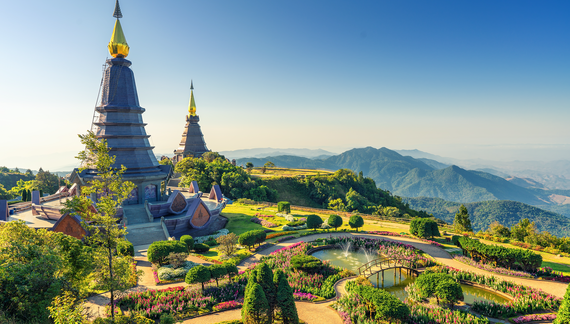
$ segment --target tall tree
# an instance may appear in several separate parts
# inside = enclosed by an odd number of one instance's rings
[[[79,152],[77,158],[83,162],[81,171],[88,168],[97,170],[97,177],[89,181],[88,186],[82,187],[82,196],[74,198],[66,202],[65,212],[70,211],[81,216],[89,234],[86,238],[86,242],[93,248],[93,256],[96,266],[94,271],[97,289],[110,290],[111,313],[114,322],[115,307],[114,300],[116,291],[123,291],[129,287],[132,274],[131,268],[133,261],[132,257],[119,255],[116,251],[119,243],[123,240],[127,233],[125,229],[120,228],[115,217],[117,208],[129,195],[136,186],[130,181],[123,181],[122,176],[127,167],[114,168],[115,157],[109,154],[110,150],[106,141],[97,139],[92,131],[84,135],[79,135],[81,142],[85,147],[84,151]],[[97,194],[96,213],[91,207],[93,202],[88,198],[91,193]]]
[[[454,227],[456,231],[461,232],[472,232],[473,230],[471,223],[469,214],[467,208],[462,204],[459,209],[458,213],[456,213],[454,221]]]
[[[36,179],[38,189],[50,194],[54,193],[58,190],[59,186],[59,177],[55,174],[53,174],[48,171],[46,172],[41,167],[39,171],[36,175],[35,181]]]

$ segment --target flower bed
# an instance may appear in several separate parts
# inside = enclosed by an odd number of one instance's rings
[[[483,285],[495,290],[512,296],[513,300],[505,304],[501,304],[493,302],[481,302],[475,301],[473,304],[473,310],[487,316],[498,318],[500,317],[504,318],[511,317],[518,313],[522,315],[548,310],[556,311],[561,305],[561,299],[537,289],[517,284],[510,281],[506,281],[491,275],[480,275],[472,272],[460,270],[445,266],[436,266],[428,269],[429,271],[447,273],[453,276],[455,279],[468,281]]]
[[[240,304],[243,302],[239,297],[243,295],[247,281],[247,279],[242,279],[229,283],[220,287],[213,287],[207,288],[203,293],[200,289],[186,288],[181,286],[158,290],[148,290],[140,292],[132,292],[116,300],[116,305],[134,314],[138,314],[151,319],[159,319],[162,314],[169,313],[179,319],[211,311],[214,307],[230,309],[234,305]],[[232,304],[230,301],[236,301]]]
[[[215,264],[221,264],[224,263],[220,261],[212,258],[210,258],[200,254],[193,254],[193,256],[197,257],[203,260],[214,263]]]
[[[293,296],[296,301],[297,300],[301,301],[303,300],[312,301],[318,298],[318,296],[313,295],[310,293],[305,293],[298,291],[297,291],[293,293]]]
[[[287,235],[294,234],[297,232],[291,231],[287,231],[283,232],[279,232],[270,234],[266,236],[266,240],[277,237]]]
[[[198,265],[198,264],[190,261],[186,261],[184,265],[178,268],[174,268],[170,265],[166,265],[157,269],[156,271],[158,276],[158,278],[161,282],[166,281],[174,281],[178,280],[183,281],[185,277],[187,272],[194,267]]]
[[[327,299],[335,296],[334,285],[337,281],[352,274],[351,272],[331,265],[325,261],[321,267],[313,273],[309,273],[304,271],[296,271],[291,268],[291,258],[296,255],[304,255],[311,245],[304,242],[300,242],[281,248],[262,258],[260,262],[265,262],[273,269],[281,269],[286,273],[288,281],[294,292],[307,293]]]
[[[268,218],[273,218],[276,216],[272,215],[265,215],[263,214],[257,213],[256,212],[255,217]]]
[[[214,240],[221,236],[223,236],[229,234],[229,230],[224,228],[224,229],[219,230],[214,234],[205,236],[195,237],[194,238],[194,243],[203,243],[209,240]]]
[[[533,315],[520,316],[513,319],[511,320],[515,323],[525,323],[534,321],[549,320],[553,320],[557,318],[556,314],[531,314]]]
[[[566,276],[561,272],[557,272],[552,269],[553,268],[547,267],[540,267],[535,275],[540,278],[546,280],[557,281],[565,283],[570,283],[570,276]]]
[[[258,224],[262,225],[262,226],[271,228],[273,227],[277,227],[278,225],[273,223],[266,220],[255,217],[253,217],[249,220],[251,221]]]
[[[392,236],[401,237],[404,236],[398,233],[386,231],[369,231],[366,233],[371,234],[377,235]]]
[[[521,271],[511,270],[500,267],[496,267],[490,264],[475,261],[470,258],[462,256],[453,256],[454,260],[480,269],[499,274],[504,275],[525,278],[534,278],[534,276],[529,273]]]
[[[448,309],[437,307],[433,305],[426,306],[417,304],[409,305],[411,315],[410,316],[410,323],[419,324],[429,324],[440,323],[444,324],[449,323],[462,323],[485,324],[489,323],[488,318],[480,318],[467,312],[450,310]]]
[[[215,311],[222,311],[234,309],[239,308],[241,308],[243,304],[243,299],[239,300],[233,300],[225,302],[220,303],[214,306],[213,309]]]
[[[276,242],[280,243],[287,240],[293,239],[296,237],[294,236],[289,236],[281,238],[280,237],[277,241],[276,239]]]

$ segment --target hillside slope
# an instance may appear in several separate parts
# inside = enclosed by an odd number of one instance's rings
[[[487,201],[468,203],[464,204],[468,210],[471,217],[472,224],[475,231],[485,231],[492,222],[497,221],[505,226],[510,227],[525,218],[535,222],[537,227],[541,231],[547,231],[558,236],[570,236],[570,219],[554,212],[546,211],[539,208],[515,201],[495,200],[491,201]],[[439,198],[417,197],[419,198],[403,198],[403,202],[408,203],[410,208],[427,212],[449,223],[453,223],[454,217],[461,204],[444,200]]]

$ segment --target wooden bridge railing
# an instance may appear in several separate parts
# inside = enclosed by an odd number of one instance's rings
[[[413,261],[394,258],[379,258],[368,262],[364,264],[358,268],[359,275],[365,275],[369,272],[368,276],[370,276],[374,273],[396,268],[405,268],[413,270],[417,270],[417,264]]]

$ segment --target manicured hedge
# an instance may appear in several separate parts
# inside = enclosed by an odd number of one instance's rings
[[[352,228],[358,228],[363,226],[364,225],[364,221],[362,217],[358,215],[354,215],[349,218],[349,226]]]
[[[410,224],[410,233],[415,236],[422,238],[429,238],[435,236],[441,236],[439,231],[438,224],[434,220],[426,218],[414,218]]]
[[[210,248],[211,247],[203,243],[199,243],[194,245],[194,251],[197,253],[204,253],[209,251]]]
[[[332,214],[334,215],[330,215],[327,222],[329,226],[334,227],[335,229],[335,230],[343,224],[343,220],[340,216],[336,215]]]
[[[319,216],[315,215],[309,215],[305,218],[307,218],[306,223],[308,229],[313,229],[320,228],[320,227],[323,223],[323,221]]]
[[[565,294],[563,302],[558,311],[556,320],[552,323],[557,324],[566,324],[570,323],[570,285],[569,285]]]
[[[117,253],[120,255],[125,256],[129,256],[134,257],[135,253],[134,252],[134,247],[132,243],[126,240],[122,240],[124,241],[120,241],[117,246]]]
[[[461,237],[458,240],[460,246],[464,252],[468,251],[472,258],[479,259],[486,263],[494,263],[508,269],[519,268],[527,272],[536,272],[541,265],[542,261],[542,257],[541,255],[529,250],[514,248],[510,248],[494,245],[487,245],[473,239],[466,237]]]
[[[194,249],[194,240],[192,236],[188,235],[184,235],[180,237],[180,242],[186,244],[188,251],[189,252]]]
[[[147,251],[147,256],[149,261],[153,263],[157,263],[161,265],[166,263],[166,257],[171,253],[187,253],[187,245],[179,241],[157,241],[152,243],[149,247]]]
[[[292,221],[294,222],[289,222],[285,225],[288,226],[293,227],[300,226],[306,224],[306,221]]]
[[[371,314],[371,318],[374,318],[379,321],[384,321],[387,319],[394,321],[405,321],[410,315],[410,310],[405,304],[392,294],[382,289],[365,286],[355,286],[353,292],[357,294],[365,301]]]
[[[278,202],[278,212],[282,212],[286,214],[290,214],[291,213],[290,202],[282,201],[280,202]]]
[[[238,243],[243,246],[247,246],[250,248],[256,244],[258,244],[263,243],[266,239],[267,234],[262,230],[253,230],[241,234],[238,239]]]
[[[307,255],[294,255],[291,259],[290,263],[292,268],[307,271],[315,271],[319,269],[322,265],[322,261],[319,259],[313,256]]]

